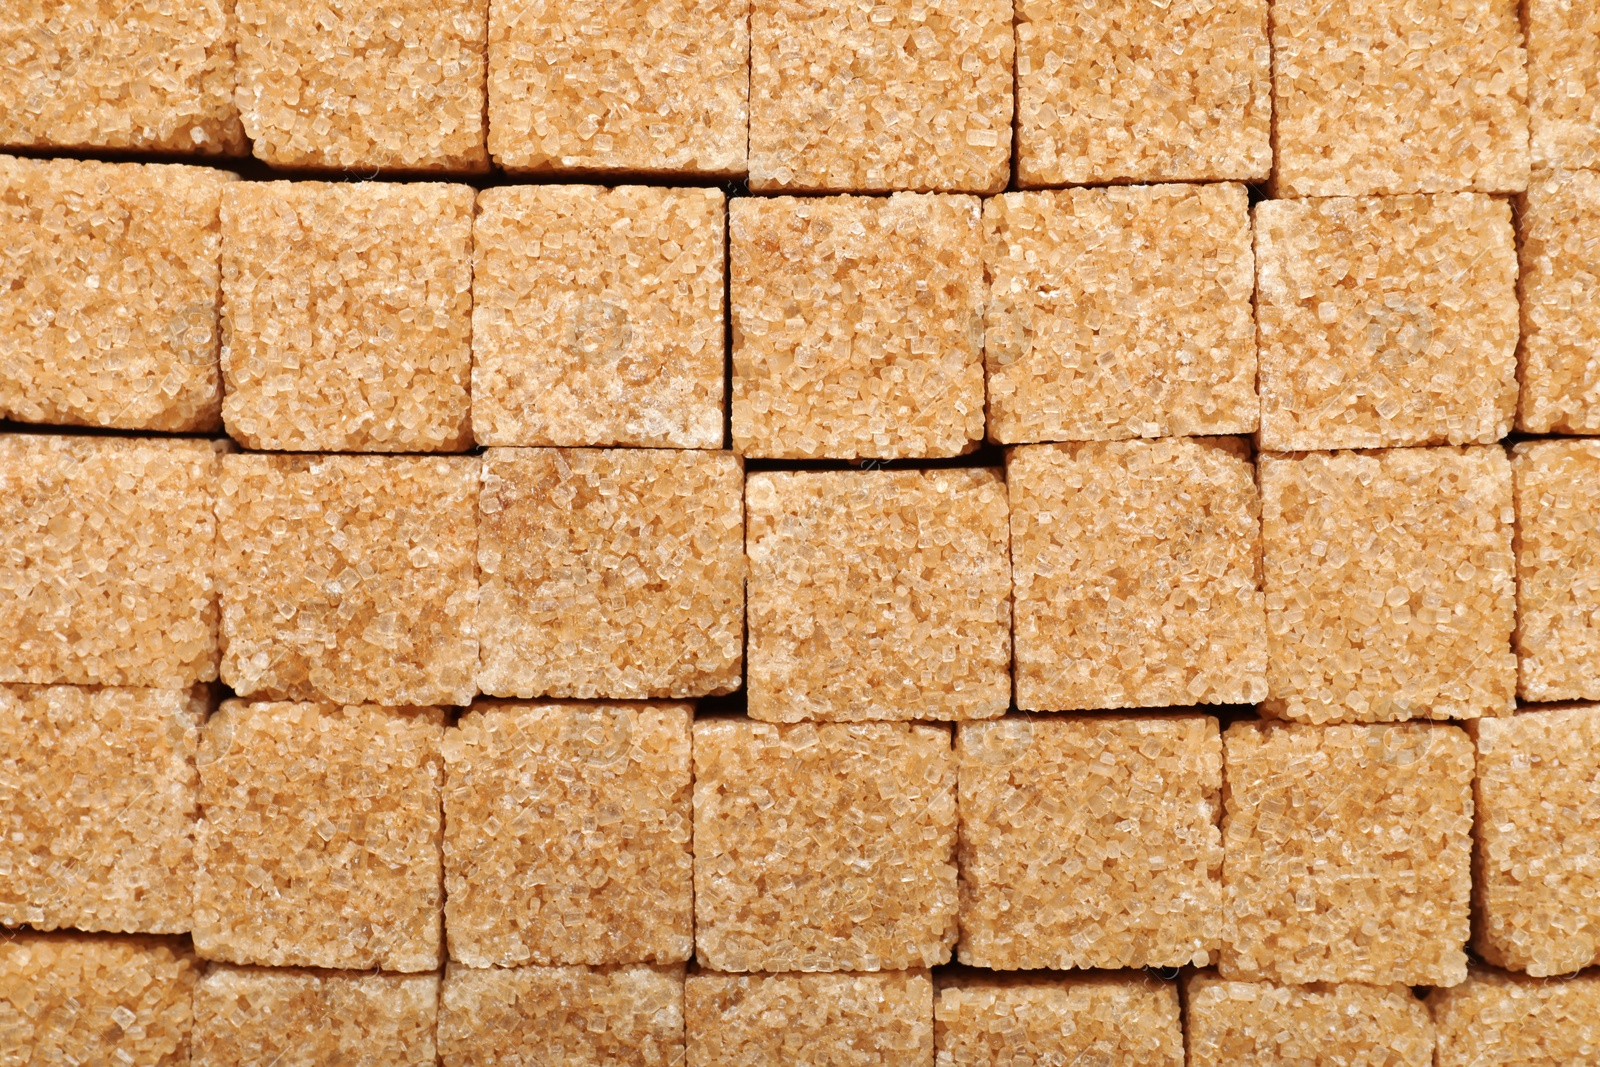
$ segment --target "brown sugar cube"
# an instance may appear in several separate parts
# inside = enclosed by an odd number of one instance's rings
[[[1008,505],[1002,472],[990,468],[915,471],[780,472],[751,475],[746,482],[749,658],[747,687],[749,716],[764,721],[944,720],[997,717],[1010,705],[1011,624]]]
[[[1099,974],[960,977],[940,985],[933,1008],[938,1067],[1011,1067],[1016,1064],[1099,1065],[1103,1067],[1184,1067],[1184,1050],[1177,985],[1145,976]]]
[[[1600,434],[1600,174],[1586,171],[1562,171],[1536,177],[1519,203],[1521,324],[1519,429],[1537,433]]]
[[[470,410],[473,188],[439,183],[248,182],[230,185],[222,199],[222,369],[227,390],[222,413],[230,435],[252,450],[391,452],[461,451],[471,446]]]
[[[1477,725],[1475,911],[1474,949],[1488,962],[1538,977],[1567,974],[1600,962],[1600,806],[1600,704],[1523,711],[1512,718],[1484,720]]]
[[[0,752],[0,793],[10,799],[0,810],[0,925],[49,930],[66,927],[90,931],[181,933],[190,929],[194,833],[198,799],[195,760],[198,730],[209,706],[204,690],[0,686]]]
[[[1515,192],[1525,188],[1529,173],[1526,58],[1519,19],[1519,0],[1416,0],[1407,4],[1360,0],[1331,9],[1324,0],[1271,0],[1275,148],[1274,195],[1296,197],[1452,191]]]
[[[821,1067],[931,1067],[934,1061],[933,1027],[933,984],[927,969],[876,973],[740,975],[699,972],[688,975],[684,989],[684,1009],[687,1038],[687,1067],[767,1067],[774,1064],[806,1064]]]
[[[1596,1049],[1600,1047],[1600,975],[1591,973],[1566,979],[1537,979],[1474,967],[1464,984],[1431,991],[1427,999],[1438,1031],[1435,1067],[1572,1067],[1594,1063]]]
[[[1190,1067],[1234,1067],[1243,1063],[1259,1067],[1311,1067],[1322,1064],[1355,1067],[1433,1067],[1435,1031],[1426,1005],[1404,986],[1339,985],[1285,986],[1267,983],[1228,981],[1202,971],[1186,977],[1187,1039]]]
[[[749,86],[749,0],[652,0],[618,5],[600,0],[566,0],[558,5],[536,0],[489,0],[488,147],[497,164],[509,172],[619,172],[677,177],[743,175],[746,171]]]
[[[219,581],[222,601],[223,680],[240,695],[274,699],[465,705],[472,699],[478,658],[475,500],[478,495],[478,460],[465,457],[295,456],[254,454],[225,456],[217,496]]]
[[[110,164],[84,160],[34,160],[0,156],[0,288],[8,294],[0,313],[0,417],[23,422],[166,431],[210,431],[219,427],[222,386],[218,363],[219,207],[223,187],[234,175],[210,168],[176,165]]]
[[[12,931],[0,940],[0,1059],[8,1067],[36,1064],[83,1064],[92,1067],[187,1067],[191,1062],[192,996],[199,969],[193,954],[175,940],[149,937],[94,937],[77,934],[40,934]]]
[[[644,446],[716,449],[723,445],[725,195],[717,189],[526,185],[484,190],[474,224],[472,424],[476,442],[483,445]]]
[[[1255,209],[1262,449],[1297,450],[1495,442],[1509,433],[1516,405],[1517,257],[1509,204],[1480,194],[1261,202]]]
[[[312,6],[295,0],[250,0],[239,3],[236,11],[238,82],[236,100],[256,157],[277,167],[408,171],[487,171],[489,160],[485,141],[487,0],[389,0],[379,6],[362,0],[325,0]]]
[[[844,5],[828,0],[751,0],[749,175],[751,190],[884,192],[894,190],[998,192],[1009,180],[1013,109],[1013,13],[1011,0],[894,0],[890,3]]]
[[[964,963],[991,969],[1172,967],[1212,962],[1222,940],[1221,742],[1216,718],[1183,714],[1169,717],[1013,717],[991,723],[964,723],[958,730],[961,898],[959,959]]]
[[[780,971],[889,970],[946,963],[957,936],[956,771],[947,727],[898,723],[774,725],[734,719],[712,719],[694,723],[694,850],[697,960],[720,971]]]
[[[1224,736],[1224,893],[1228,914],[1219,966],[1223,978],[1303,984],[1318,982],[1447,985],[1464,980],[1470,917],[1473,745],[1466,732],[1451,724],[1426,723],[1309,725],[1247,721],[1230,726]]]
[[[1515,705],[1516,660],[1510,645],[1516,614],[1512,550],[1513,518],[1510,465],[1501,447],[1445,448],[1260,456],[1264,585],[1267,600],[1268,690],[1265,710],[1273,716],[1311,722],[1462,718],[1510,714]]]
[[[1017,706],[1027,711],[1254,702],[1265,696],[1266,639],[1259,571],[1259,504],[1248,449],[1236,438],[1167,440],[1024,446],[1011,450],[1007,463],[1011,524]]]
[[[1600,165],[1600,9],[1589,0],[1527,0],[1523,5],[1527,41],[1532,163],[1536,167],[1595,168]]]
[[[0,649],[0,682],[181,688],[217,678],[218,637],[213,554],[217,526],[213,512],[220,445],[206,441],[0,434]]]
[[[1600,440],[1528,442],[1514,446],[1512,463],[1516,510],[1517,622],[1515,641],[1519,667],[1519,693],[1526,700],[1541,701],[1576,699],[1600,700],[1600,518]]]
[[[443,858],[446,894],[445,920],[451,958],[473,967],[521,965],[658,963],[687,962],[693,951],[691,704],[539,704],[481,701],[445,734],[442,749],[445,770]]]
[[[204,958],[244,964],[414,971],[432,970],[440,964],[441,881],[440,746],[445,720],[440,709],[229,701],[213,714],[202,732],[198,757],[201,810],[196,843],[198,871],[193,932],[196,948]]]
[[[1140,0],[1087,4],[1071,0],[1019,0],[1017,4],[1017,176],[1022,187],[1128,181],[1265,181],[1272,167],[1268,0],[1150,4]]]
[[[482,643],[478,688],[492,696],[633,699],[693,697],[734,691],[741,683],[744,630],[743,471],[739,457],[727,452],[621,449],[495,449],[485,453],[479,509],[480,624]]]
[[[1006,194],[985,201],[985,269],[990,280],[985,337],[990,437],[1000,443],[1251,433],[1258,427],[1254,270],[1247,192],[1241,184],[1121,187]]]
[[[112,6],[97,0],[44,0],[6,5],[0,12],[0,54],[6,58],[7,77],[0,80],[0,144],[7,147],[86,149],[106,148],[189,154],[242,156],[247,147],[234,100],[235,80],[233,6],[216,3],[173,4],[164,0],[120,0]]]
[[[896,194],[890,197],[740,198],[730,204],[732,339],[732,431],[735,447],[742,455],[772,458],[886,458],[954,456],[974,449],[984,436],[983,323],[985,296],[980,200],[967,196]]]
[[[478,1067],[489,1064],[558,1064],[564,1067],[681,1067],[684,1063],[684,966],[631,965],[599,968],[566,966],[473,970],[451,962],[445,971],[438,1029],[439,1053],[443,1067]]]
[[[329,1064],[360,1064],[364,1067],[431,1067],[435,1062],[435,1031],[440,983],[436,973],[410,975],[366,972],[323,972],[295,969],[270,969],[212,964],[200,979],[194,992],[194,1029],[190,1063],[195,1067],[322,1067]]]

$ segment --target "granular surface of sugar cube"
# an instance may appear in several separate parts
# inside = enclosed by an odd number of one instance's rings
[[[1600,700],[1600,440],[1525,442],[1514,447],[1512,462],[1516,508],[1517,590],[1518,611],[1515,641],[1519,665],[1519,693],[1524,699],[1538,701],[1573,699]]]
[[[85,160],[35,160],[0,156],[0,286],[8,295],[0,315],[0,417],[23,422],[99,426],[133,430],[207,431],[219,428],[222,387],[218,363],[219,209],[222,188],[234,175],[217,169],[176,165],[110,164]]]
[[[0,592],[1,682],[180,687],[217,678],[218,639],[213,556],[216,527],[213,508],[220,445],[206,441],[0,434]]]
[[[327,0],[312,6],[293,0],[243,0],[236,8],[238,101],[241,119],[257,157],[276,167],[412,171],[487,171],[489,160],[485,141],[487,0],[389,0],[379,6],[359,0]]]
[[[1184,1049],[1177,984],[1159,981],[1147,975],[1096,975],[963,976],[940,984],[934,1006],[938,1067],[1010,1067],[1014,1064],[1102,1065],[1106,1067],[1184,1067]]]
[[[476,442],[485,445],[624,445],[714,449],[723,446],[724,365],[725,195],[718,189],[572,185],[525,185],[484,190],[474,225],[472,422]]]
[[[526,704],[484,700],[444,735],[444,866],[447,897],[445,917],[451,958],[476,967],[539,964],[612,964],[687,961],[693,953],[691,704]]]
[[[1011,516],[1017,706],[1025,710],[1182,706],[1197,703],[1255,702],[1265,695],[1266,647],[1259,573],[1259,506],[1250,455],[1242,440],[1171,439],[1026,446],[1011,450],[1006,464]]]
[[[1594,1062],[1595,1050],[1600,1047],[1600,975],[1588,974],[1567,979],[1538,979],[1475,967],[1464,984],[1432,991],[1428,998],[1438,1032],[1435,1067],[1567,1067]]]
[[[1588,171],[1559,171],[1534,178],[1520,204],[1521,307],[1520,398],[1517,428],[1537,433],[1600,434],[1600,174]]]
[[[295,456],[254,454],[225,456],[217,497],[219,532],[218,569],[222,603],[223,679],[240,695],[279,699],[361,702],[467,704],[473,696],[478,654],[475,502],[478,495],[478,460],[464,457]]]
[[[1221,813],[1222,751],[1217,720],[1207,716],[1009,718],[993,723],[964,723],[958,730],[961,898],[960,962],[990,969],[1175,967],[1214,961],[1223,934]]]
[[[471,446],[472,238],[474,190],[469,186],[434,183],[248,182],[229,186],[222,203],[222,369],[227,389],[222,411],[229,433],[249,449],[373,452],[459,451]]]
[[[0,693],[0,791],[9,798],[0,812],[0,926],[178,934],[189,930],[195,867],[193,849],[198,796],[195,758],[198,730],[209,706],[204,690],[3,686]]]
[[[194,940],[202,957],[239,963],[415,972],[436,969],[440,962],[441,877],[440,746],[445,720],[440,709],[246,702],[226,701],[202,731],[198,760],[202,816],[197,830]]]
[[[749,626],[748,714],[763,721],[902,719],[941,720],[996,717],[1004,713],[1011,699],[1010,584],[1008,506],[1002,472],[990,468],[916,471],[773,472],[751,475],[746,484]]]
[[[1510,644],[1515,620],[1511,467],[1503,450],[1496,446],[1388,450],[1259,457],[1268,648],[1268,714],[1310,722],[1461,718],[1509,714],[1515,706],[1516,660]]]
[[[1427,1006],[1406,987],[1350,984],[1298,986],[1224,980],[1202,971],[1185,978],[1189,1067],[1233,1067],[1244,1063],[1258,1067],[1433,1067],[1435,1032]]]
[[[750,59],[749,0],[566,0],[558,5],[542,0],[489,0],[488,147],[497,164],[510,172],[619,172],[679,177],[696,175],[739,176],[746,172]]]
[[[1600,9],[1587,0],[1526,0],[1523,7],[1527,39],[1532,163],[1537,167],[1595,168],[1600,165]]]
[[[749,187],[764,191],[851,191],[930,190],[998,192],[1009,180],[1013,109],[1013,12],[1010,0],[893,0],[889,3],[844,5],[827,0],[751,0]]]
[[[986,297],[980,203],[977,197],[907,194],[882,197],[740,198],[730,204],[730,248],[733,333],[732,431],[735,448],[744,455],[772,458],[896,458],[958,455],[973,449],[984,436],[983,314]]]
[[[737,975],[701,971],[688,975],[684,990],[688,1067],[766,1067],[779,1063],[803,1063],[820,1067],[928,1067],[934,1062],[933,983],[927,970],[880,973]]]
[[[985,268],[990,280],[985,338],[990,439],[1003,443],[1249,433],[1258,427],[1254,269],[1247,193],[1241,184],[1093,188],[1004,194],[984,202]]]
[[[438,975],[272,969],[211,964],[200,979],[194,992],[194,1028],[190,1061],[193,1067],[316,1067],[344,1063],[375,1067],[432,1067],[436,1057],[435,1034],[440,983]]]
[[[150,1067],[184,1067],[191,1063],[192,996],[199,968],[192,954],[176,940],[146,937],[95,937],[78,934],[42,934],[13,931],[0,941],[0,1051],[0,1061],[11,1067],[53,1063]]]
[[[567,966],[474,970],[451,962],[444,976],[438,1031],[439,1054],[444,1067],[478,1067],[485,1064],[560,1064],[564,1067],[681,1067],[684,1063],[684,967],[637,965],[598,968]]]
[[[947,962],[957,936],[956,769],[947,727],[898,723],[772,725],[732,719],[710,719],[694,723],[694,845],[697,960],[720,971],[781,971],[892,970]]]
[[[1359,982],[1371,984],[1450,985],[1464,980],[1470,909],[1473,746],[1465,731],[1451,724],[1425,723],[1311,725],[1239,721],[1224,734],[1224,880],[1227,921],[1219,967],[1222,978],[1290,983]]]
[[[1529,176],[1527,74],[1518,0],[1350,0],[1331,9],[1323,0],[1271,0],[1274,105],[1275,195],[1295,197],[1450,191],[1515,192],[1524,188]]]
[[[1017,4],[1017,175],[1022,186],[1143,181],[1264,181],[1272,168],[1268,0],[1236,0],[1227,4],[1188,0],[1158,5],[1132,0],[1087,5],[1073,0],[1019,0]]]
[[[1509,204],[1477,193],[1263,202],[1255,207],[1261,448],[1279,450],[1496,442],[1510,431],[1517,400],[1516,353],[1518,335],[1517,254]]]
[[[1475,895],[1475,950],[1488,962],[1539,977],[1572,973],[1600,961],[1600,819],[1600,705],[1528,709],[1513,717],[1477,723]]]
[[[728,452],[620,449],[496,449],[486,452],[479,508],[480,625],[482,648],[478,687],[493,696],[635,699],[680,698],[730,692],[741,684],[744,633],[743,474],[740,458]]]
[[[109,4],[101,0],[45,0],[7,5],[0,15],[0,53],[7,59],[8,75],[0,86],[0,145],[11,147],[84,149],[103,148],[211,155],[244,155],[247,146],[234,101],[235,78],[233,6],[219,3],[172,4],[164,0],[130,0]]]

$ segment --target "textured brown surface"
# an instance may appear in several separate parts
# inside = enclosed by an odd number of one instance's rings
[[[577,1067],[681,1067],[684,1061],[683,967],[624,966],[611,968],[555,967],[473,970],[451,963],[445,972],[439,1018],[438,1049],[444,1067],[482,1067],[489,1064]]]
[[[218,643],[213,554],[216,529],[213,508],[220,445],[211,442],[90,437],[0,435],[0,649],[0,681],[181,687],[217,678]]]
[[[238,105],[256,156],[274,166],[337,169],[423,171],[476,171],[489,169],[484,130],[487,0],[324,0],[314,5],[295,0],[237,0],[232,21],[237,31]]]
[[[1515,192],[1525,187],[1529,172],[1526,56],[1523,50],[1518,0],[1351,0],[1334,7],[1322,0],[1272,0],[1271,9],[1277,196],[1316,196],[1449,191]]]
[[[11,1067],[50,1064],[82,1064],[88,1067],[189,1067],[192,998],[199,967],[191,953],[177,941],[156,938],[17,933],[0,939],[0,1065]]]
[[[473,236],[473,432],[481,445],[615,445],[717,448],[723,445],[725,225],[726,196],[717,189],[528,185],[485,190],[479,197]]]
[[[1254,267],[1246,189],[1238,184],[1121,187],[1007,194],[984,201],[985,265],[989,285],[985,340],[990,440],[1006,443],[1254,432],[1260,415],[1256,392],[1256,329],[1253,315]]]
[[[451,958],[476,967],[527,964],[610,964],[686,962],[693,953],[690,705],[544,704],[480,701],[444,736],[444,860],[447,934]]]
[[[1510,466],[1503,450],[1496,446],[1325,453],[1259,457],[1268,642],[1268,714],[1311,722],[1465,718],[1511,713],[1515,703],[1516,663],[1510,641],[1515,621],[1512,540],[1513,511]]]
[[[1476,918],[1473,947],[1490,963],[1538,976],[1567,974],[1600,962],[1600,806],[1600,705],[1527,710],[1511,718],[1477,723],[1477,754],[1474,891]]]
[[[957,936],[956,769],[946,727],[895,723],[774,725],[715,718],[694,723],[694,854],[697,961],[722,971],[782,971],[889,970],[946,963]]]
[[[980,201],[977,197],[902,193],[888,197],[738,198],[730,204],[731,311],[733,320],[732,430],[735,449],[744,455],[774,459],[953,456],[971,450],[984,437],[983,324],[985,293]]]
[[[1227,981],[1201,971],[1185,979],[1188,1067],[1433,1067],[1435,1033],[1427,1006],[1405,986],[1333,985],[1296,986]]]
[[[382,973],[246,968],[212,964],[195,987],[191,1067],[322,1067],[338,1063],[367,1067],[433,1067],[435,1060],[435,1030],[440,984],[437,974],[406,975]]]
[[[1521,325],[1519,429],[1537,432],[1600,434],[1600,174],[1584,171],[1560,171],[1534,178],[1519,204]]]
[[[1595,1051],[1600,1048],[1600,975],[1592,973],[1569,980],[1534,979],[1475,967],[1464,984],[1434,991],[1427,997],[1438,1031],[1436,1067],[1570,1067],[1595,1063]]]
[[[1010,574],[1007,488],[998,470],[780,472],[751,475],[746,484],[749,659],[747,688],[749,716],[766,721],[901,719],[942,720],[995,717],[1004,713],[1011,699]]]
[[[993,192],[1004,188],[1009,178],[1013,107],[1013,12],[1010,0],[891,0],[887,3],[842,5],[829,0],[752,0],[751,20],[750,187],[762,191],[838,190],[843,191],[934,190]]]
[[[0,314],[0,417],[24,422],[100,426],[132,430],[207,431],[219,428],[222,387],[218,365],[219,203],[230,172],[178,165],[109,164],[76,160],[31,160],[0,156],[0,290],[8,294]]]
[[[1255,208],[1262,448],[1280,450],[1494,442],[1509,432],[1516,405],[1517,257],[1509,203],[1475,193],[1263,202]]]
[[[1515,642],[1519,664],[1519,694],[1526,700],[1600,699],[1600,440],[1527,442],[1514,446],[1512,463],[1516,509],[1517,623]]]
[[[9,799],[0,810],[0,924],[46,930],[60,928],[155,933],[188,932],[195,867],[193,849],[198,796],[195,763],[198,728],[209,706],[205,691],[100,688],[0,686],[0,793]]]
[[[1527,36],[1531,155],[1535,167],[1600,167],[1600,9],[1589,0],[1524,0],[1523,9]]]
[[[202,957],[242,964],[423,971],[440,965],[441,885],[440,743],[445,718],[439,709],[227,701],[203,729],[198,757],[202,816],[197,829],[194,940]]]
[[[1092,184],[1121,181],[1265,180],[1272,167],[1268,0],[1238,0],[1228,3],[1187,0],[1159,4],[1133,0],[1088,4],[1075,0],[1017,0],[1018,179],[1020,185]]]
[[[742,540],[742,463],[731,453],[670,450],[494,449],[486,453],[479,507],[480,629],[483,643],[477,685],[494,696],[605,698],[689,697],[731,691],[739,686],[743,652],[744,563]]]
[[[1126,974],[966,977],[945,980],[938,989],[934,1009],[938,1067],[1028,1067],[1052,1065],[1072,1067],[1184,1067],[1184,1053],[1177,985],[1146,976]]]
[[[471,445],[469,385],[472,355],[472,229],[474,190],[465,185],[295,182],[249,182],[228,186],[222,205],[222,367],[227,392],[222,411],[229,433],[248,448],[297,451],[400,452],[459,451]]]
[[[741,176],[746,170],[749,81],[749,0],[489,0],[488,147],[497,163],[509,171],[606,171],[685,177],[691,175]]]
[[[1243,441],[1221,438],[1024,446],[1010,451],[1007,466],[1012,532],[1016,701],[1023,710],[1063,710],[1260,701],[1265,696],[1266,648],[1259,570],[1259,507],[1252,466]]]
[[[1172,717],[1011,717],[999,722],[962,724],[956,737],[959,784],[962,963],[995,969],[1172,967],[1213,962],[1223,934],[1221,831],[1222,746],[1215,718],[1187,715]]]
[[[701,971],[688,975],[684,992],[689,1067],[770,1067],[775,1064],[803,1063],[811,1067],[928,1067],[933,1061],[933,984],[926,969],[873,974],[846,973],[824,974],[731,975]]]
[[[1239,980],[1265,979],[1297,984],[1325,981],[1451,985],[1464,980],[1470,908],[1473,746],[1465,731],[1451,724],[1312,725],[1238,722],[1224,732],[1224,880],[1228,925],[1220,960],[1222,977]]]
[[[475,500],[478,495],[478,460],[464,457],[292,456],[254,454],[225,456],[218,491],[218,572],[222,603],[223,678],[240,696],[361,702],[465,704],[472,699],[478,652]]]

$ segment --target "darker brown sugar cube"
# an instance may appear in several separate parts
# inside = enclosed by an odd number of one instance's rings
[[[1408,987],[1349,984],[1301,986],[1223,980],[1208,972],[1195,972],[1185,979],[1189,1067],[1233,1067],[1242,1063],[1260,1067],[1298,1067],[1315,1064],[1384,1065],[1388,1067],[1433,1067],[1435,1030],[1426,1005]]]
[[[1016,1063],[1073,1065],[1095,1063],[1111,1067],[1184,1067],[1184,1045],[1177,985],[1142,974],[1115,973],[1091,975],[963,976],[943,981],[937,990],[934,1008],[937,1063],[945,1067],[1008,1067]]]
[[[1600,974],[1590,973],[1566,979],[1539,979],[1474,967],[1464,983],[1432,991],[1427,998],[1438,1032],[1435,1067],[1481,1067],[1486,1064],[1555,1067],[1593,1062],[1595,1050],[1600,1046]]]

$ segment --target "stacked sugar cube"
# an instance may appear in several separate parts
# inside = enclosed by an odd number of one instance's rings
[[[1133,0],[719,0],[244,3],[223,11],[51,0],[43,13],[0,15],[0,257],[0,734],[0,1063],[888,1064],[1595,1063],[1600,1018],[1600,142],[1600,19],[1578,0],[1369,2]]]

